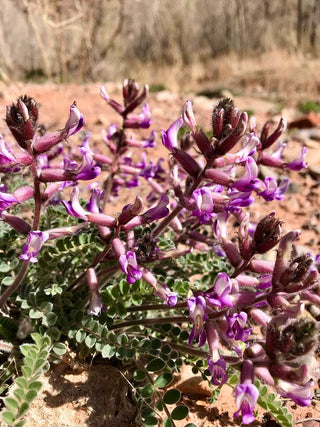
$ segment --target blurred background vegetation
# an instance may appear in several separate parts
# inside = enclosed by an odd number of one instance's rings
[[[105,0],[0,0],[0,79],[5,83],[15,80],[26,80],[66,82],[106,81],[117,80],[130,76],[141,81],[147,81],[159,88],[164,87],[180,89],[191,82],[201,87],[212,81],[222,84],[230,81],[239,85],[261,85],[269,90],[281,91],[283,84],[289,90],[320,91],[319,65],[320,49],[320,0]]]

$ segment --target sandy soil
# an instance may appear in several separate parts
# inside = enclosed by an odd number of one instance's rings
[[[130,387],[117,368],[106,364],[80,364],[71,359],[52,369],[43,379],[45,385],[39,396],[34,402],[27,418],[27,426],[86,426],[84,425],[123,427],[135,425],[135,410],[130,398]],[[303,232],[297,244],[299,249],[320,252],[319,220],[320,216],[320,197],[318,185],[320,178],[320,140],[311,139],[307,136],[296,142],[290,133],[289,150],[285,151],[289,160],[295,158],[304,143],[309,147],[308,157],[309,169],[303,172],[292,174],[292,183],[285,200],[280,203],[267,203],[260,199],[255,210],[253,219],[257,219],[273,210],[284,222],[284,231],[303,228]],[[99,96],[99,84],[78,85],[32,84],[19,84],[3,89],[0,99],[0,113],[4,118],[6,105],[23,93],[35,98],[40,103],[40,123],[44,124],[49,131],[64,127],[70,104],[76,99],[78,107],[85,116],[86,127],[92,134],[92,140],[98,144],[101,140],[101,130],[119,119]],[[157,133],[159,142],[151,157],[166,157],[167,153],[160,143],[159,132],[161,128],[166,128],[177,118],[186,99],[193,99],[196,118],[206,131],[210,129],[210,115],[212,107],[216,101],[203,97],[197,97],[193,94],[177,94],[165,91],[151,94],[149,99],[153,118],[153,127]],[[232,415],[235,410],[231,389],[225,386],[217,404],[211,405],[206,402],[208,391],[204,391],[204,386],[192,387],[193,393],[182,385],[183,400],[191,410],[186,422],[194,422],[198,427],[240,425],[240,420],[233,420]],[[236,104],[239,108],[254,111],[259,128],[267,119],[277,123],[281,113],[289,122],[298,114],[294,109],[284,109],[280,113],[273,102],[249,97],[235,97]],[[309,416],[320,417],[320,402],[316,399],[310,408],[298,408],[288,402],[288,407],[293,410],[295,422]],[[113,83],[107,83],[106,87],[109,93],[121,101],[121,86]],[[259,412],[255,425],[273,425],[263,423],[263,412]],[[180,379],[180,384],[187,383],[189,379],[187,371]],[[127,202],[133,202],[132,193],[128,192],[125,197]],[[0,126],[0,130],[6,137],[7,131],[3,122]],[[75,137],[70,143],[76,145],[77,141]],[[177,422],[178,427],[187,424]]]

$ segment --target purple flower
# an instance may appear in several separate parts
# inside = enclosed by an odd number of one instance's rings
[[[184,123],[182,117],[180,117],[175,121],[174,121],[168,129],[167,131],[163,130],[162,131],[162,142],[165,147],[170,151],[172,152],[175,148],[178,148],[178,134],[179,130],[183,127]]]
[[[79,180],[90,180],[95,178],[100,174],[101,170],[102,169],[98,166],[93,164],[93,153],[90,148],[87,140],[83,142],[82,146],[79,147],[81,153],[83,157],[83,161],[81,166],[77,171],[76,179]]]
[[[62,201],[62,203],[64,206],[68,214],[74,217],[83,219],[87,222],[87,213],[82,207],[80,204],[79,197],[79,188],[75,186],[72,192],[70,202]]]
[[[151,148],[155,147],[156,144],[155,139],[156,134],[154,130],[153,130],[148,138],[144,138],[142,142],[143,142],[142,146],[144,147],[142,148]]]
[[[206,293],[205,295],[210,303],[210,304],[215,305],[221,308],[226,306],[232,308],[233,306],[231,299],[229,295],[232,287],[230,279],[226,273],[219,273],[216,279],[214,284],[212,293]]]
[[[259,395],[259,392],[255,385],[251,383],[244,383],[236,386],[236,403],[238,410],[234,413],[234,417],[238,417],[241,411],[242,415],[242,424],[249,424],[255,420],[255,416],[253,414]]]
[[[153,286],[154,290],[154,293],[159,297],[165,302],[166,302],[169,307],[172,307],[176,305],[178,300],[177,296],[177,292],[172,292],[169,288],[168,286],[163,283],[158,282]]]
[[[228,380],[228,375],[226,371],[226,362],[223,358],[219,358],[215,363],[212,359],[208,359],[208,368],[212,377],[211,380],[212,383],[217,386],[221,386],[227,382]]]
[[[232,339],[239,340],[245,342],[248,338],[251,333],[253,328],[249,328],[245,329],[246,324],[247,320],[247,313],[243,312],[239,312],[241,313],[235,313],[231,315],[226,314],[226,318],[228,325],[228,329],[226,333],[227,336]]]
[[[196,209],[191,212],[192,215],[196,216],[201,224],[209,222],[211,218],[215,217],[217,215],[211,211],[213,211],[213,201],[211,191],[208,187],[203,187],[194,191],[192,197],[196,205]]]
[[[101,190],[97,188],[93,188],[89,202],[86,205],[86,209],[91,212],[94,213],[100,213],[101,211],[100,206],[99,208],[99,203],[102,198],[103,194],[103,190]]]
[[[22,248],[22,252],[24,252],[18,257],[21,259],[25,261],[29,261],[33,263],[37,262],[37,256],[46,240],[50,239],[49,238],[49,233],[47,232],[35,231],[31,231],[29,234],[27,242]]]
[[[282,397],[291,399],[300,406],[308,406],[311,404],[312,396],[311,388],[314,384],[312,380],[309,381],[303,386],[295,384],[281,380],[279,380],[277,390]]]
[[[124,127],[127,128],[141,128],[145,129],[149,128],[152,123],[151,118],[151,114],[150,109],[148,104],[146,103],[143,107],[141,114],[128,116],[124,121]]]
[[[252,157],[248,157],[248,158],[245,165],[246,171],[246,172],[242,177],[232,184],[232,188],[235,188],[240,191],[245,192],[249,192],[257,189],[261,187],[261,182],[258,178],[257,180],[258,173],[258,169],[257,165],[255,161]]]
[[[12,195],[6,192],[0,191],[0,211],[6,210],[8,208],[12,206],[12,204],[17,203],[18,203],[18,200]],[[3,188],[3,186],[1,186],[0,189],[1,191]]]
[[[99,291],[98,280],[94,269],[90,267],[87,271],[87,281],[89,286],[90,294],[90,298],[89,305],[88,314],[92,315],[99,316],[101,312],[104,308],[102,304],[102,302],[101,295]]]
[[[199,347],[203,346],[206,340],[206,334],[204,328],[204,322],[207,318],[206,309],[206,299],[202,296],[198,296],[196,297],[192,297],[187,300],[187,303],[189,312],[189,316],[193,322],[193,328],[189,336],[189,343],[191,347],[193,344],[193,340],[195,339]]]
[[[119,257],[119,261],[121,268],[121,269],[127,276],[127,283],[131,284],[135,282],[137,280],[141,279],[142,275],[142,273],[139,269],[137,262],[135,253],[132,251],[127,251],[127,252]]]
[[[148,210],[142,215],[146,222],[149,223],[155,220],[161,219],[162,218],[168,215],[169,211],[169,210],[167,206],[169,203],[169,199],[167,195],[163,194],[160,199],[157,206]]]
[[[301,151],[299,156],[294,160],[288,163],[285,163],[284,166],[286,168],[295,171],[299,171],[302,169],[307,167],[307,162],[305,162],[305,157],[307,153],[307,148],[305,147],[303,147]]]
[[[53,132],[43,136],[36,139],[32,146],[34,153],[39,154],[43,153],[50,150],[53,147],[65,139],[77,132],[83,127],[84,123],[84,118],[74,103],[71,105],[70,110],[69,117],[63,129],[58,131]]]
[[[278,186],[276,179],[274,177],[270,176],[265,178],[264,182],[265,188],[266,189],[258,193],[258,195],[263,197],[266,201],[279,200],[281,200],[285,198],[284,194],[288,188],[290,182],[289,178],[283,178]]]
[[[18,163],[11,150],[8,146],[4,139],[2,135],[0,135],[0,165],[14,165]]]

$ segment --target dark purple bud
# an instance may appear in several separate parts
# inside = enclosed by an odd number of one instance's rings
[[[141,94],[139,95],[138,96],[139,89],[138,85],[133,81],[134,83],[133,85],[129,85],[126,87],[130,90],[123,92],[124,98],[125,109],[122,115],[125,116],[137,108],[146,98],[148,94],[149,89],[148,85],[145,85]],[[128,97],[125,96],[128,94]]]
[[[141,213],[143,209],[143,203],[142,199],[138,196],[137,196],[135,201],[133,204],[129,204],[124,207],[121,213],[118,218],[118,222],[120,226],[127,223],[133,218]]]
[[[137,82],[135,80],[131,79],[125,79],[123,83],[123,97],[125,106],[126,106],[132,102],[137,96],[139,92],[139,86]]]
[[[218,154],[223,155],[230,151],[236,144],[245,133],[247,125],[248,120],[248,116],[246,112],[243,112],[240,117],[239,121],[237,125],[231,132],[231,133],[221,140],[216,144],[215,149]]]
[[[270,147],[281,135],[285,130],[286,128],[286,122],[284,118],[281,118],[277,128],[272,134],[263,141],[261,141],[262,143],[262,149],[264,150]]]
[[[100,94],[103,99],[118,113],[121,114],[123,113],[125,108],[117,102],[109,97],[109,96],[104,86],[101,86],[100,89]]]
[[[26,142],[33,139],[37,129],[38,113],[38,106],[36,101],[32,98],[25,95],[18,98],[16,104],[11,104],[11,106],[7,106],[6,115],[6,121],[8,126],[14,137],[18,143],[23,149],[27,148]]]
[[[22,219],[5,211],[3,211],[1,215],[2,219],[14,229],[19,233],[26,234],[27,234],[31,231],[31,226]]]
[[[235,106],[233,100],[229,98],[224,98],[213,108],[212,116],[213,136],[218,139],[224,138],[230,131],[232,129],[236,126],[239,120],[240,112]]]
[[[186,152],[181,149],[176,148],[172,153],[172,155],[183,168],[189,175],[195,178],[198,177],[202,170],[200,166],[192,156],[191,156]]]
[[[254,251],[257,253],[262,254],[267,252],[275,246],[279,242],[281,235],[281,226],[282,222],[275,217],[275,212],[273,212],[263,218],[257,225],[253,238],[254,246]]]
[[[263,125],[260,136],[260,140],[262,145],[262,147],[265,142],[268,136],[270,125],[270,124],[271,123],[267,122]]]
[[[207,159],[211,159],[213,152],[213,148],[208,138],[204,132],[200,129],[198,128],[192,133],[194,140],[195,140],[198,147]]]

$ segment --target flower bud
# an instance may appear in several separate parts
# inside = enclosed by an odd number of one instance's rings
[[[32,141],[37,129],[38,113],[38,106],[36,101],[32,98],[25,95],[18,98],[16,104],[11,104],[11,106],[7,106],[6,115],[6,122],[11,132],[18,143],[25,150],[27,147],[26,141],[31,140]]]
[[[285,130],[287,125],[285,119],[283,118],[281,118],[277,128],[269,137],[263,136],[263,140],[261,140],[262,144],[262,148],[263,150],[269,148],[281,135]]]
[[[248,120],[248,116],[246,112],[242,112],[241,115],[237,125],[226,137],[217,142],[215,149],[221,155],[223,155],[230,151],[236,144],[244,134],[245,133]]]
[[[20,233],[24,234],[28,234],[31,230],[31,226],[22,219],[5,211],[3,211],[1,215],[2,219],[8,224],[15,230]]]
[[[277,244],[280,239],[281,235],[281,221],[275,218],[275,212],[273,212],[263,218],[257,225],[253,238],[254,244],[254,249],[256,253],[262,254],[267,252],[271,249]]]
[[[218,139],[224,138],[237,124],[239,120],[240,115],[240,111],[236,108],[232,99],[228,98],[224,98],[213,108],[212,116],[213,136]]]

